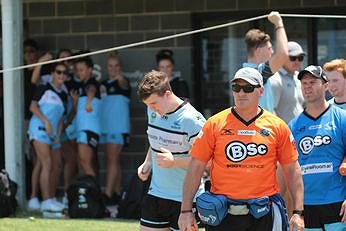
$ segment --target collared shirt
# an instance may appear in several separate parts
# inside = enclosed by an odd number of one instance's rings
[[[287,123],[303,111],[303,105],[304,99],[302,94],[300,81],[297,78],[298,72],[295,72],[294,76],[290,75],[284,68],[280,68],[278,72],[277,72],[271,77],[269,81],[270,81],[273,93],[274,110],[277,115]]]

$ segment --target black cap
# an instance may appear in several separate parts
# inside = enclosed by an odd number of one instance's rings
[[[315,77],[321,79],[325,82],[328,82],[328,79],[326,74],[323,70],[321,66],[317,66],[311,65],[307,67],[304,70],[300,71],[298,75],[298,79],[301,80],[305,73],[309,73]]]

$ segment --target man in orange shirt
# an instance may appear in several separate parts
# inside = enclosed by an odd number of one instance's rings
[[[290,229],[304,230],[303,209],[303,185],[300,167],[297,161],[298,156],[293,137],[285,122],[258,106],[258,101],[263,93],[263,79],[260,73],[252,68],[246,67],[238,70],[232,82],[232,89],[235,102],[235,106],[227,109],[213,116],[207,121],[195,142],[190,152],[192,159],[189,165],[183,188],[183,199],[179,221],[180,230],[185,230],[189,231],[198,226],[191,211],[193,199],[199,184],[199,180],[202,175],[206,165],[210,160],[211,164],[210,176],[211,180],[211,195],[225,195],[227,199],[228,213],[218,226],[207,225],[207,231],[220,230],[235,230],[239,231],[246,230],[258,231],[287,230],[287,226],[282,222],[277,222],[277,212],[281,210],[275,210],[272,202],[274,198],[280,198],[281,208],[282,213],[280,218],[283,222],[287,217],[283,203],[279,195],[279,189],[276,177],[276,167],[277,161],[281,164],[289,191],[293,197],[294,209],[294,214],[289,221]],[[269,197],[268,204],[268,213],[256,218],[252,212],[251,204],[255,199]],[[245,205],[240,212],[232,212],[234,208],[238,208],[238,202]]]

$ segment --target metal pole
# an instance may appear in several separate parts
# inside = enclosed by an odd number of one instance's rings
[[[5,166],[10,176],[18,185],[17,200],[18,198],[19,205],[24,205],[25,197],[25,185],[23,145],[24,138],[24,134],[23,130],[24,126],[23,85],[22,71],[12,71],[4,74],[3,78],[4,82],[4,122],[5,144]],[[23,32],[22,5],[22,0],[1,0],[2,18],[2,26],[3,68],[9,68],[21,65],[23,59],[22,38]]]

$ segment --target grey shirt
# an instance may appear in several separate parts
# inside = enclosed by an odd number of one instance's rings
[[[284,68],[282,68],[272,76],[269,80],[271,84],[273,92],[274,100],[274,110],[277,115],[287,123],[303,111],[303,104],[304,100],[302,95],[300,82],[297,78],[298,71],[293,75],[295,76],[290,75]]]

